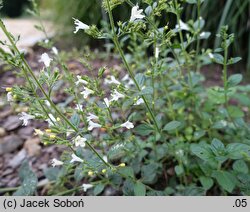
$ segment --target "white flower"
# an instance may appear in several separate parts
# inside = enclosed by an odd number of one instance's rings
[[[84,91],[81,92],[81,93],[84,97],[85,99],[88,98],[89,95],[94,93],[94,91],[86,87],[84,87]]]
[[[109,108],[110,104],[109,100],[107,99],[109,98],[104,98],[104,101],[107,107]]]
[[[36,118],[35,117],[24,112],[22,112],[21,115],[22,116],[18,118],[23,121],[23,125],[22,123],[23,126],[27,126],[29,120]]]
[[[134,105],[139,105],[144,103],[144,100],[141,98],[139,98]]]
[[[112,95],[111,93],[112,99],[109,101],[116,101],[120,98],[124,98],[124,95],[120,93],[115,89],[113,93]]]
[[[80,29],[84,30],[88,30],[90,27],[87,25],[83,23],[77,19],[73,18],[76,29],[75,29],[74,33],[77,33]]]
[[[51,164],[53,167],[58,166],[64,165],[63,164],[63,162],[54,158],[53,160],[52,158]]]
[[[49,107],[51,106],[50,102],[47,100],[45,100],[45,104]]]
[[[46,40],[44,41],[47,45],[49,43],[49,39],[45,39]]]
[[[66,132],[66,136],[69,137],[72,133],[76,132],[74,130],[70,129],[69,128]]]
[[[84,148],[86,144],[84,143],[88,140],[87,139],[80,136],[77,136],[74,141],[76,147],[80,146],[80,147]]]
[[[90,131],[94,128],[101,128],[101,125],[97,123],[95,123],[90,120],[89,123],[88,131],[89,130]]]
[[[122,127],[126,127],[128,129],[134,128],[134,124],[132,122],[128,121],[120,125]]]
[[[128,74],[126,74],[122,79],[122,81],[126,81],[130,79]]]
[[[80,104],[76,104],[76,105],[75,109],[81,111],[83,111],[83,106]]]
[[[7,100],[8,102],[12,102],[13,100],[12,92],[8,92],[7,95]]]
[[[49,67],[52,60],[48,55],[47,53],[43,53],[40,58],[39,62],[43,62],[46,67]]]
[[[206,34],[207,33],[203,32],[200,34],[200,37],[204,37]]]
[[[109,79],[105,79],[104,82],[104,84],[115,84],[120,85],[121,83],[117,80],[116,79],[113,75],[112,77],[111,75],[110,80]]]
[[[91,113],[88,113],[87,120],[88,122],[94,119],[98,119],[100,118],[95,115]]]
[[[82,79],[80,75],[77,75],[77,79],[78,79],[75,83],[77,86],[80,82],[81,83],[85,85],[89,84],[88,83],[87,81]]]
[[[58,49],[56,47],[52,47],[52,52],[56,55],[58,55]]]
[[[128,74],[126,74],[122,79],[122,81],[128,81],[128,83],[126,85],[127,88],[129,88],[129,86],[134,85],[134,83],[132,79],[130,78]]]
[[[143,10],[138,8],[140,7],[137,5],[136,5],[132,8],[131,13],[130,21],[132,22],[136,20],[137,19],[142,19],[146,16],[142,15]]]
[[[82,185],[83,189],[84,193],[85,192],[89,189],[93,187],[93,185],[91,184],[84,184]]]
[[[177,29],[189,31],[189,29],[188,25],[181,20],[180,19],[180,24],[178,24],[174,27]]]
[[[107,156],[103,156],[103,160],[107,163],[108,163],[108,160]]]
[[[40,136],[44,135],[44,131],[43,133],[40,129],[34,129],[35,132],[34,135],[39,135]]]
[[[184,151],[182,149],[178,149],[175,153],[177,156],[182,157],[184,155]]]
[[[71,155],[72,158],[70,162],[71,163],[75,162],[79,162],[82,163],[83,161],[83,160],[74,154]]]
[[[156,46],[155,51],[155,58],[158,59],[159,57],[160,50],[158,46]]]
[[[212,53],[208,53],[208,55],[210,59],[214,59],[214,55]]]
[[[49,118],[45,120],[48,122],[49,126],[53,126],[56,121],[56,119],[52,114],[48,114]]]

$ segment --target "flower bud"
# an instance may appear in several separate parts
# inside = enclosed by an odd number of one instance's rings
[[[88,173],[88,177],[89,175],[90,177],[94,175],[94,172],[93,171],[89,171]]]
[[[125,163],[121,163],[120,165],[119,163],[119,167],[125,167],[127,165]]]
[[[12,90],[12,88],[11,87],[7,87],[6,90],[7,92],[11,92]]]

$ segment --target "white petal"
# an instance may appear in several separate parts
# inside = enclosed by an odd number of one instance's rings
[[[84,30],[88,30],[90,27],[77,19],[73,18],[76,29],[75,29],[74,33],[77,33],[80,29]]]
[[[71,155],[72,158],[70,162],[70,163],[77,162],[81,162],[82,164],[83,160],[74,154]]]
[[[139,98],[134,105],[139,105],[144,103],[144,100],[141,98]]]
[[[126,127],[128,129],[134,128],[134,124],[132,122],[128,121],[126,122],[122,124],[121,123],[121,127]]]
[[[52,52],[56,55],[58,55],[58,51],[56,47],[52,47]]]
[[[109,98],[104,98],[104,101],[107,107],[109,108],[110,104],[109,100],[107,99]]]
[[[82,186],[85,193],[88,189],[89,189],[93,187],[93,185],[91,184],[83,184]]]
[[[81,93],[84,97],[85,99],[88,98],[89,95],[94,93],[94,91],[86,87],[84,87],[84,91],[81,92]]]
[[[8,92],[7,95],[7,100],[8,102],[12,102],[13,100],[12,92]]]
[[[43,53],[40,58],[39,62],[43,62],[46,67],[49,67],[52,60],[48,55],[47,53]]]
[[[63,162],[54,158],[53,160],[52,158],[51,164],[53,167],[58,166],[64,165],[63,164]]]
[[[84,143],[88,140],[87,139],[80,136],[77,136],[74,141],[76,147],[80,146],[80,147],[84,148],[86,144]]]
[[[95,123],[91,121],[89,121],[89,125],[88,130],[90,131],[95,128],[101,128],[101,125],[97,123]]]
[[[87,120],[88,122],[94,119],[99,119],[99,117],[91,113],[88,113]]]

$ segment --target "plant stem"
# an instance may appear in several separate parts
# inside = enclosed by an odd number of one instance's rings
[[[200,68],[199,52],[200,50],[200,37],[199,39],[200,33],[200,20],[201,22],[200,17],[201,17],[200,14],[200,10],[201,4],[200,0],[198,0],[197,3],[197,9],[198,25],[198,31],[196,37],[197,42],[196,45],[196,72],[199,72]]]
[[[227,81],[227,61],[228,53],[228,49],[229,48],[225,47],[224,51],[224,55],[223,70],[223,77],[224,91],[225,105],[227,109],[228,106],[228,98],[227,94],[228,90]]]
[[[115,27],[112,13],[110,5],[109,0],[106,0],[108,8],[109,17],[112,30],[113,36],[113,41],[119,53],[126,68],[130,76],[135,84],[138,91],[141,92],[141,89],[135,78],[134,74],[129,66],[124,54],[119,43],[119,41],[117,35],[115,31]],[[142,98],[149,113],[158,133],[160,133],[160,129],[157,122],[155,117],[147,101],[147,100],[144,95],[141,95]]]

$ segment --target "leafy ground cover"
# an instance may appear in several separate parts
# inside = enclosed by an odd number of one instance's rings
[[[39,43],[46,49],[33,59],[41,67],[33,68],[33,63],[23,56],[16,46],[17,41],[8,31],[1,21],[0,26],[7,37],[9,44],[1,42],[10,48],[10,53],[1,49],[1,57],[4,63],[16,67],[18,80],[23,79],[23,83],[5,87],[5,95],[13,108],[26,107],[25,111],[19,110],[19,117],[16,121],[27,127],[32,120],[39,120],[47,126],[38,125],[34,130],[44,146],[53,145],[65,147],[63,153],[52,158],[51,166],[45,172],[47,193],[51,195],[81,194],[98,195],[249,195],[250,185],[249,165],[250,157],[249,118],[249,85],[242,83],[243,76],[239,73],[230,74],[228,67],[240,61],[241,57],[229,57],[229,48],[234,40],[234,35],[228,32],[228,26],[223,26],[217,36],[220,38],[220,47],[215,49],[205,49],[201,47],[201,40],[206,39],[212,34],[204,30],[205,21],[199,16],[185,23],[180,19],[183,11],[182,2],[160,0],[158,3],[144,0],[145,10],[127,0],[132,12],[125,22],[113,20],[113,13],[117,6],[125,2],[117,0],[105,0],[102,5],[109,17],[109,22],[102,30],[93,25],[88,25],[73,17],[75,28],[74,33],[85,33],[94,38],[110,41],[108,55],[90,50],[84,48],[83,53],[58,51],[51,39]],[[38,182],[37,177],[28,166],[27,162],[23,164],[20,171],[21,186],[15,190],[14,195],[33,195],[37,190]],[[218,83],[205,83],[208,67],[202,72],[202,67],[214,63],[221,79]],[[163,13],[170,13],[174,15],[178,24],[172,28],[167,24],[161,28],[157,19]],[[187,1],[191,4],[197,3],[197,11],[203,1]],[[105,57],[104,63],[96,62]],[[34,13],[40,15],[36,7]],[[40,31],[46,31],[41,26]],[[27,187],[27,181],[32,182]]]

